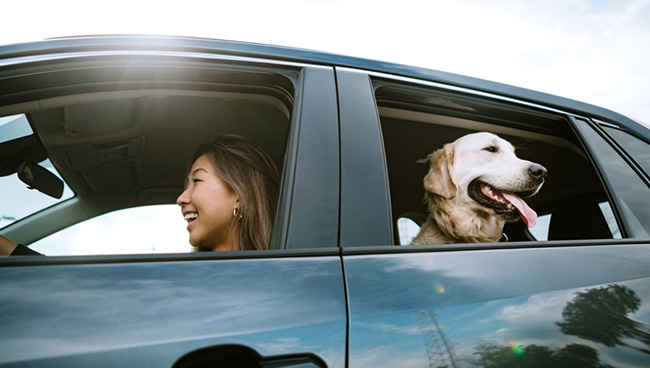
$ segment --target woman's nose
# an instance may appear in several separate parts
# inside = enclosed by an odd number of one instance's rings
[[[180,206],[185,205],[189,203],[189,189],[190,188],[186,189],[181,193],[177,199],[176,203]]]

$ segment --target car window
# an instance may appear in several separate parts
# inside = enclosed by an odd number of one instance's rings
[[[0,150],[2,157],[0,158],[3,176],[0,176],[0,192],[3,198],[0,216],[0,228],[3,228],[17,221],[43,209],[71,198],[74,194],[64,181],[64,189],[61,198],[54,198],[34,189],[19,179],[14,166],[23,160],[16,161],[16,157],[26,150],[28,151],[34,146],[30,143],[34,135],[25,114],[0,117]],[[61,176],[48,158],[37,163],[42,167],[48,170],[61,180]],[[36,154],[26,153],[25,156],[42,158]],[[10,198],[21,200],[5,200]]]
[[[299,74],[291,68],[277,70],[253,69],[246,65],[214,63],[211,68],[190,68],[172,63],[166,67],[165,78],[144,58],[124,68],[118,64],[92,76],[104,80],[99,82],[73,68],[64,72],[67,76],[53,79],[47,94],[36,95],[20,94],[24,105],[0,106],[0,116],[4,111],[11,112],[0,123],[0,168],[7,168],[7,175],[0,177],[2,234],[48,256],[73,255],[176,253],[189,251],[187,226],[175,201],[184,188],[192,155],[199,145],[218,135],[229,134],[240,136],[256,145],[267,155],[282,176],[291,125],[295,82]],[[55,173],[66,185],[61,199],[55,199],[31,189],[17,179],[15,160],[24,157],[38,159],[39,165]],[[88,78],[89,88],[75,89],[68,84],[78,78]],[[15,116],[16,108],[24,106],[31,109]]]
[[[33,132],[29,126],[28,120],[24,114],[18,114],[20,115],[15,115],[0,117],[0,144],[8,141],[27,136],[33,134]]]
[[[54,198],[38,191],[38,190],[29,189],[27,185],[19,179],[17,173],[0,178],[0,192],[4,198],[20,198],[20,201],[3,201],[0,223],[0,228],[6,227],[12,223],[51,206],[71,198],[74,194],[68,186],[64,184],[64,190],[61,198]],[[60,178],[60,175],[49,160],[45,160],[39,164]]]
[[[138,254],[173,253],[190,252],[192,248],[189,244],[186,227],[187,223],[183,220],[179,206],[175,205],[158,205],[125,209],[112,212],[81,222],[51,235],[31,244],[30,248],[49,256],[80,255]]]
[[[406,217],[400,217],[397,221],[397,226],[399,237],[399,245],[406,245],[410,244],[414,237],[418,234],[420,227],[413,219]]]
[[[650,176],[650,145],[646,142],[634,136],[627,132],[608,126],[603,126],[603,129],[618,142],[645,171]]]
[[[394,244],[408,244],[428,215],[423,180],[429,171],[431,154],[464,135],[480,132],[494,133],[514,145],[518,158],[544,166],[548,173],[543,185],[537,194],[523,199],[537,215],[537,225],[528,228],[522,219],[505,224],[501,241],[565,240],[621,237],[617,222],[609,209],[608,198],[593,163],[581,147],[580,141],[571,128],[571,123],[565,115],[516,104],[511,101],[504,101],[447,90],[415,81],[411,84],[376,77],[373,81],[385,148],[395,237]]]
[[[620,210],[627,221],[629,234],[631,237],[642,238],[650,238],[650,208],[644,199],[648,199],[648,186],[621,156],[595,130],[591,128],[586,120],[576,119],[577,125],[584,135],[589,146],[596,156],[610,184],[614,196],[618,199]]]
[[[531,235],[535,240],[544,241],[548,240],[549,227],[551,222],[552,213],[539,216],[536,225],[528,229]],[[609,202],[602,202],[598,205],[607,224],[608,229],[612,235],[612,238],[620,239],[622,237]]]
[[[400,245],[408,245],[418,233],[421,226],[411,219],[406,217],[400,217],[397,222],[398,231],[399,235]],[[535,225],[527,229],[530,235],[535,240],[547,242],[552,213],[549,213],[539,216]],[[614,215],[609,202],[602,202],[598,205],[607,223],[608,228],[611,233],[613,238],[620,239],[621,235]]]

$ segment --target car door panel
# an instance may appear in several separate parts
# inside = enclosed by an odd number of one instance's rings
[[[3,307],[0,335],[0,365],[22,366],[107,366],[170,366],[183,355],[196,349],[225,344],[236,344],[249,347],[263,356],[303,353],[312,353],[321,358],[331,367],[343,367],[345,346],[345,308],[340,260],[335,256],[267,259],[229,259],[162,262],[144,262],[6,267],[0,269],[3,286],[0,302]]]
[[[589,356],[593,361],[617,366],[650,364],[650,342],[647,330],[650,320],[650,245],[637,244],[590,247],[484,250],[441,252],[404,251],[396,254],[369,254],[367,249],[356,248],[358,252],[368,255],[354,255],[355,251],[344,252],[344,266],[349,297],[350,323],[349,364],[354,367],[437,366],[476,367],[522,364],[525,358],[536,367],[551,362],[566,364]],[[617,333],[618,339],[611,338]]]

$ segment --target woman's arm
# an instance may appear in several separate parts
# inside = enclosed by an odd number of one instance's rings
[[[0,235],[0,256],[10,256],[18,246],[18,243],[2,235]]]

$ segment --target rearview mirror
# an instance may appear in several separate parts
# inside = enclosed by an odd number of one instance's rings
[[[41,192],[57,199],[61,198],[64,188],[63,181],[51,172],[36,163],[25,161],[19,167],[17,171],[18,176],[21,181],[28,185],[28,189],[36,189]]]

